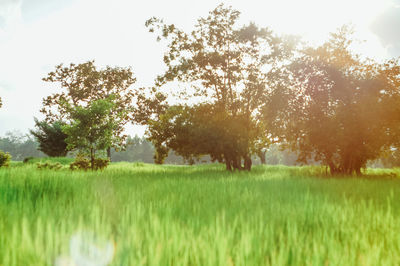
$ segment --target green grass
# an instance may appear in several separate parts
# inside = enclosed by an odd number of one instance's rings
[[[180,166],[158,166],[142,164],[115,163],[103,172],[72,172],[66,169],[58,171],[37,170],[35,164],[27,164],[0,170],[0,265],[53,265],[58,256],[70,256],[70,238],[80,232],[92,232],[100,238],[111,239],[116,243],[115,255],[110,265],[400,265],[400,179],[396,177],[398,170],[369,170],[369,178],[325,178],[323,169],[312,167],[258,166],[251,172],[227,173],[222,165]]]

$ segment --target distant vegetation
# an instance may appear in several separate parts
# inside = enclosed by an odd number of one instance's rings
[[[22,134],[18,132],[8,132],[4,137],[0,137],[0,149],[9,153],[15,161],[21,161],[25,160],[31,162],[43,162],[51,159],[43,153],[39,151],[39,143],[31,136]],[[142,137],[135,136],[135,137],[128,136],[126,140],[128,144],[126,146],[125,150],[121,151],[111,150],[111,157],[113,162],[136,162],[153,163],[155,150],[153,144],[149,141]],[[265,151],[266,163],[273,165],[279,164],[286,165],[295,165],[297,158],[295,154],[288,151],[281,151],[276,145],[272,145],[269,149]],[[170,164],[189,164],[192,162],[186,160],[182,157],[177,155],[172,151],[170,151],[168,156],[165,160],[165,163]],[[205,156],[197,160],[193,161],[194,164],[210,162],[210,158]],[[70,158],[65,160],[68,164],[72,162],[74,154],[70,153]],[[261,163],[260,158],[254,157],[258,165]],[[57,161],[60,159],[56,158],[54,159]]]
[[[126,156],[132,161],[140,158],[124,151],[130,145],[125,130],[127,124],[138,124],[147,126],[146,138],[154,148],[153,160],[158,164],[168,162],[167,157],[172,153],[182,157],[189,165],[203,160],[224,163],[227,170],[251,170],[255,158],[260,158],[261,163],[267,163],[267,153],[277,149],[287,152],[288,156],[296,155],[296,162],[303,164],[322,164],[333,175],[360,175],[362,170],[380,160],[383,165],[399,165],[400,133],[400,59],[388,59],[382,62],[374,61],[354,52],[355,39],[353,29],[346,25],[333,32],[322,45],[315,47],[302,42],[298,37],[282,35],[266,27],[261,27],[253,23],[239,25],[240,12],[220,4],[205,17],[198,19],[195,27],[190,31],[185,31],[173,24],[167,24],[162,19],[154,17],[146,21],[145,26],[167,47],[163,59],[166,70],[155,79],[154,86],[146,88],[135,87],[136,78],[130,67],[110,67],[98,68],[93,61],[77,64],[59,65],[42,79],[58,87],[54,93],[44,98],[41,111],[44,116],[44,121],[36,121],[36,130],[32,131],[39,143],[39,149],[50,156],[78,155],[83,161],[88,160],[92,169],[96,168],[95,163],[104,160],[111,161],[113,153],[117,159]],[[140,159],[148,161],[148,146]],[[9,151],[16,154],[15,160],[23,159],[16,151]],[[144,150],[146,144],[140,144]]]
[[[9,153],[15,161],[22,161],[26,159],[31,162],[45,161],[50,159],[43,152],[39,151],[40,145],[35,139],[34,137],[28,134],[23,134],[19,132],[8,132],[4,137],[0,137],[0,149]],[[144,138],[141,138],[137,136],[133,137],[128,136],[126,148],[124,151],[119,151],[111,150],[111,155],[112,161],[117,162],[123,161],[128,162],[138,162],[153,163],[154,148],[152,144]],[[181,156],[178,156],[171,152],[166,160],[166,163],[173,164],[187,164]],[[69,163],[73,161],[72,157],[68,162]],[[68,156],[73,157],[73,152]],[[39,159],[43,157],[43,161]]]
[[[28,157],[44,157],[45,154],[38,150],[38,144],[34,137],[28,134],[23,134],[19,132],[15,131],[16,132],[7,132],[4,136],[0,137],[0,150],[7,152],[11,154],[13,160],[18,161],[22,161]]]

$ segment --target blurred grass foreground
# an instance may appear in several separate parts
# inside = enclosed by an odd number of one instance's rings
[[[324,169],[312,167],[256,166],[252,172],[226,172],[223,165],[177,166],[158,166],[139,163],[114,163],[103,172],[70,171],[65,162],[61,162],[64,166],[58,170],[38,170],[35,164],[14,163],[8,168],[0,168],[0,265],[9,266],[18,265],[400,265],[400,201],[400,181],[397,170],[370,170],[365,177],[331,178],[324,176]]]

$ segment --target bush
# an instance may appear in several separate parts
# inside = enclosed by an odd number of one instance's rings
[[[108,166],[109,162],[109,160],[108,159],[96,158],[94,161],[94,170],[103,170]]]
[[[74,162],[70,164],[70,169],[73,170],[84,170],[86,171],[92,169],[91,162],[91,161],[81,154],[78,154]],[[93,171],[94,170],[104,170],[108,165],[109,164],[109,160],[108,159],[96,158],[94,161]]]
[[[8,167],[10,163],[11,159],[11,155],[9,153],[5,153],[2,151],[0,151],[0,167]]]
[[[73,170],[85,170],[85,171],[91,168],[90,165],[90,161],[83,156],[85,155],[79,154],[76,157],[74,162],[70,164],[70,169]]]
[[[60,170],[62,168],[62,164],[61,164],[58,162],[54,163],[50,162],[40,163],[41,162],[37,163],[37,168],[41,170],[44,169],[56,170]]]

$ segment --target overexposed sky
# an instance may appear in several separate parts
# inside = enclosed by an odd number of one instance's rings
[[[79,63],[94,59],[99,66],[131,66],[138,80],[134,86],[150,86],[157,74],[161,73],[163,69],[162,57],[164,46],[156,41],[155,36],[147,32],[144,23],[148,18],[155,16],[190,31],[200,16],[205,16],[222,1],[198,0],[150,0],[146,1],[128,0],[0,0],[0,96],[3,101],[3,106],[0,110],[0,137],[7,131],[16,130],[26,133],[34,125],[33,116],[41,118],[39,111],[42,98],[57,91],[57,88],[40,80],[58,64]],[[380,59],[400,56],[400,0],[246,0],[231,0],[223,2],[242,12],[241,23],[255,22],[260,26],[268,26],[279,33],[296,34],[313,43],[320,43],[327,37],[329,32],[350,21],[355,27],[359,38],[366,41],[358,47],[359,51],[368,56]],[[144,130],[132,126],[128,134],[142,134]]]

